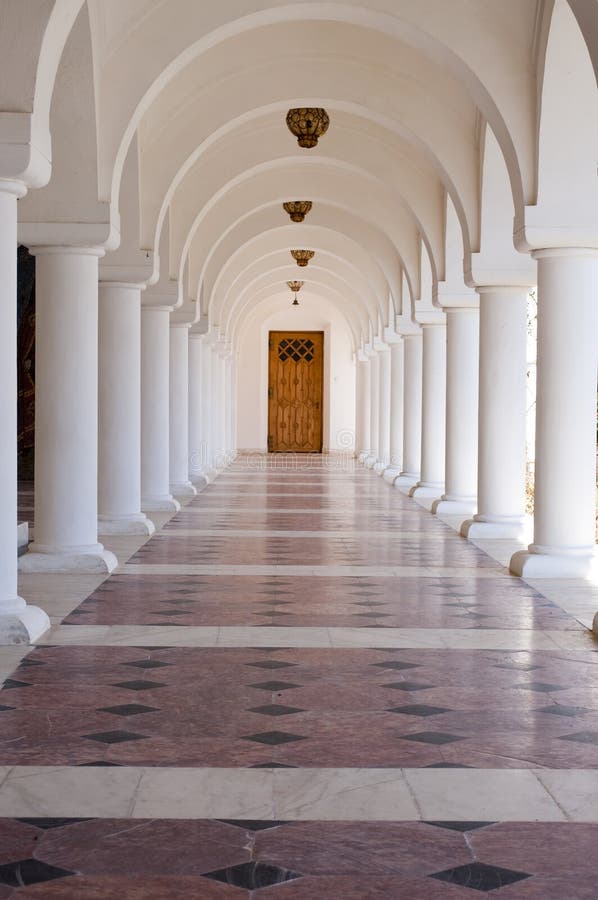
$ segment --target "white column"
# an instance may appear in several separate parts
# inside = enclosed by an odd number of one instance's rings
[[[204,473],[206,448],[203,429],[202,414],[202,391],[204,387],[202,379],[202,335],[191,331],[189,335],[189,345],[188,350],[189,366],[189,475],[191,483],[199,490],[206,486],[208,479]]]
[[[171,494],[169,484],[169,336],[170,307],[142,306],[141,317],[141,479],[142,509],[149,511],[177,511],[181,506]]]
[[[169,453],[170,491],[175,497],[194,497],[198,493],[189,479],[189,358],[188,352],[189,344],[189,324],[171,322],[170,329],[169,373]]]
[[[373,470],[381,476],[390,461],[390,415],[391,393],[391,359],[390,348],[379,351],[379,421],[378,458]]]
[[[445,463],[445,419],[446,397],[446,326],[443,321],[433,324],[423,324],[422,433],[421,468],[421,478],[417,485],[411,489],[410,495],[439,498],[444,489]]]
[[[36,392],[35,455],[35,540],[30,549],[20,560],[20,569],[30,572],[110,572],[117,564],[116,557],[97,542],[98,532],[98,259],[104,252],[98,248],[55,247],[33,247],[36,258]]]
[[[433,513],[472,515],[477,508],[478,422],[479,347],[479,310],[477,306],[466,308],[447,308],[446,442],[445,493],[432,507]]]
[[[201,373],[201,408],[202,438],[204,450],[204,456],[203,471],[208,481],[211,481],[218,475],[213,463],[214,432],[213,413],[214,400],[213,393],[212,360],[212,349],[207,338],[203,334],[202,339],[201,362],[202,366]]]
[[[224,441],[224,423],[223,408],[224,404],[223,361],[217,346],[212,345],[211,350],[212,382],[212,464],[217,471],[223,470],[225,464]]]
[[[534,541],[527,550],[515,554],[510,561],[511,572],[526,577],[584,577],[592,573],[595,561],[596,471],[596,375],[598,364],[598,250],[572,249],[537,250],[533,255],[538,261],[538,335]]]
[[[356,454],[360,462],[364,462],[370,454],[371,385],[370,373],[371,369],[370,362],[367,356],[357,359],[356,384]]]
[[[423,337],[422,332],[404,335],[404,380],[403,403],[404,414],[403,427],[403,468],[399,476],[394,483],[395,487],[406,490],[411,488],[419,481],[421,462],[422,408],[423,348]]]
[[[373,351],[370,355],[370,452],[364,464],[369,468],[372,468],[378,459],[379,445],[379,407],[380,385],[380,373],[379,354]]]
[[[461,535],[470,538],[505,538],[518,539],[522,537],[525,518],[526,373],[527,338],[527,287],[480,287],[480,340],[478,446],[478,515],[462,524]]]
[[[51,626],[48,617],[39,607],[29,605],[18,595],[17,584],[17,375],[16,357],[17,337],[16,329],[17,317],[17,199],[25,194],[25,187],[19,183],[0,180],[0,421],[2,425],[0,432],[0,645],[27,643],[35,640]]]
[[[403,402],[404,380],[404,348],[403,339],[399,338],[390,344],[391,381],[390,386],[390,457],[389,464],[383,474],[384,479],[392,485],[401,472],[403,453]]]
[[[140,433],[141,423],[141,289],[138,284],[99,282],[99,377],[98,478],[98,534],[152,534],[155,529],[153,524],[141,511]]]

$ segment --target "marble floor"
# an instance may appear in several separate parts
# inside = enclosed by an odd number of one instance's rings
[[[114,538],[106,542],[121,564],[112,577],[23,575],[21,593],[48,610],[54,627],[33,647],[0,647],[0,898],[152,900],[231,898],[463,900],[488,894],[509,900],[595,900],[598,893],[598,645],[586,627],[595,591],[580,584],[525,583],[504,569],[505,547],[468,544],[445,523],[365,469],[330,457],[241,457],[171,519],[164,514],[153,538]],[[31,486],[23,487],[22,510],[27,512]]]

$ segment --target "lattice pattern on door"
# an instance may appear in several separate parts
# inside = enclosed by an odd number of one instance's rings
[[[297,338],[290,341],[285,339],[279,342],[278,349],[278,357],[282,363],[289,359],[291,359],[296,362],[303,360],[307,362],[312,362],[314,355],[314,342],[310,339],[301,339]]]

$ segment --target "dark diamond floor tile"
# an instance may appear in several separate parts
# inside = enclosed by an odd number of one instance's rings
[[[591,710],[583,707],[578,707],[562,705],[557,705],[555,704],[536,709],[534,712],[540,712],[567,717],[575,717],[579,715],[583,715]]]
[[[161,688],[166,686],[166,684],[147,680],[146,681],[136,680],[116,683],[112,686],[135,691],[141,691]]]
[[[296,665],[295,663],[290,663],[282,661],[272,660],[265,660],[263,661],[247,663],[245,665],[266,669],[277,669],[289,667]]]
[[[42,830],[50,830],[56,828],[61,828],[70,825],[83,822],[92,821],[92,818],[53,818],[49,817],[45,818],[33,818],[21,817],[16,820],[23,823],[31,825]]]
[[[517,689],[535,692],[549,693],[568,689],[566,687],[561,685],[541,682],[531,682],[524,684],[520,684],[513,686]]]
[[[269,681],[260,683],[250,684],[249,687],[270,692],[279,692],[294,688],[301,687],[302,685],[280,681]]]
[[[136,704],[124,704],[109,707],[99,708],[98,712],[106,712],[111,714],[125,717],[144,713],[161,711],[157,708]]]
[[[249,711],[263,715],[274,716],[284,716],[306,711],[303,709],[277,704],[270,704],[250,709]]]
[[[383,662],[371,663],[372,666],[381,668],[386,669],[403,670],[416,668],[421,666],[417,664],[399,661],[386,661],[388,662]]]
[[[6,711],[10,711],[15,709],[17,707],[12,707],[5,705],[0,705],[0,712]]]
[[[298,768],[298,766],[276,762],[268,762],[264,763],[255,764],[249,767],[253,769],[275,769]]]
[[[251,741],[273,746],[304,740],[307,737],[279,731],[272,731],[270,732],[258,733],[251,735],[243,736],[243,740]]]
[[[433,873],[430,877],[441,881],[484,892],[489,892],[531,877],[529,873],[520,872],[491,865],[480,862],[477,862],[449,869],[438,873]]]
[[[407,735],[400,735],[401,739],[416,742],[434,745],[443,745],[467,739],[463,736],[459,736],[448,733],[438,732],[419,732],[419,733]]]
[[[78,763],[77,767],[122,767],[123,764],[102,760],[94,761],[82,763]]]
[[[113,744],[146,739],[148,736],[122,730],[115,730],[106,732],[83,735],[84,738],[107,744]]]
[[[464,833],[481,829],[496,823],[488,821],[472,821],[468,822],[464,821],[426,821],[426,824],[445,829]]]
[[[24,682],[19,680],[9,678],[4,681],[2,688],[3,690],[10,689],[22,688],[32,686],[31,683]]]
[[[19,668],[28,667],[32,667],[43,666],[47,664],[46,662],[39,660],[34,659],[27,657],[20,662]]]
[[[19,887],[67,877],[73,875],[72,871],[56,867],[39,860],[31,859],[26,859],[0,865],[0,883],[13,887]]]
[[[453,711],[447,708],[433,706],[422,704],[420,705],[414,704],[412,705],[406,705],[393,708],[386,711],[407,715],[423,717],[438,715],[442,713]]]
[[[290,881],[303,877],[302,874],[265,863],[252,861],[227,868],[203,874],[203,877],[211,879],[248,890],[255,890]]]
[[[145,669],[149,669],[167,667],[173,664],[157,660],[137,660],[139,661],[126,662],[122,664],[125,665]]]
[[[390,688],[407,692],[414,692],[422,690],[427,690],[436,687],[433,685],[415,682],[406,681],[404,682],[398,682],[381,685],[381,687]]]
[[[585,731],[577,733],[558,737],[559,739],[569,741],[586,744],[598,745],[598,732]]]
[[[251,832],[257,832],[272,829],[287,824],[287,821],[265,820],[247,820],[225,819],[221,819],[216,821],[218,821],[238,827]]]

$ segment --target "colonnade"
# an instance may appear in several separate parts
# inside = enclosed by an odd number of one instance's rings
[[[178,510],[179,499],[191,496],[234,456],[234,360],[231,346],[213,329],[204,334],[197,324],[181,322],[174,307],[139,283],[102,280],[102,248],[75,246],[31,246],[36,259],[36,422],[34,538],[27,553],[17,559],[16,295],[17,199],[25,191],[18,183],[0,183],[0,413],[3,426],[0,443],[0,644],[32,641],[50,626],[47,614],[18,597],[17,569],[27,572],[70,573],[110,573],[118,561],[101,543],[101,535],[152,534],[151,512]]]
[[[397,488],[415,497],[429,498],[432,513],[462,516],[461,535],[471,539],[523,539],[526,501],[526,366],[528,285],[478,285],[478,303],[435,309],[415,316],[419,325],[364,346],[357,357],[357,453],[360,460],[380,473]],[[511,557],[511,573],[526,577],[585,578],[596,572],[596,381],[598,358],[598,250],[565,248],[537,251],[538,310],[537,385],[534,535],[532,545]],[[379,422],[389,422],[392,448],[390,462]],[[402,447],[397,454],[399,433]]]

